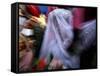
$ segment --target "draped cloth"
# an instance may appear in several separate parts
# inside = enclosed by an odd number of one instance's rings
[[[77,41],[75,43],[74,41],[75,47],[75,49],[76,47],[78,51],[76,52],[79,54],[83,53],[84,51],[85,50],[91,47],[92,46],[96,45],[96,19],[92,20],[91,20],[81,24],[82,27],[81,27],[79,32]]]
[[[79,68],[79,57],[74,55],[75,56],[71,56],[69,53],[69,50],[68,49],[71,44],[72,44],[74,34],[73,36],[73,24],[72,17],[73,17],[71,12],[69,10],[61,9],[57,9],[53,10],[53,11],[49,13],[48,18],[48,20],[44,36],[40,52],[40,59],[44,59],[47,64],[50,63],[50,59],[49,58],[51,54],[54,57],[52,58],[58,59],[62,62],[65,68],[66,69],[75,68]]]

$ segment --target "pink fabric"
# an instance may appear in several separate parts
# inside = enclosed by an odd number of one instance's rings
[[[74,27],[75,29],[79,29],[81,27],[80,24],[84,22],[85,18],[85,8],[76,8],[73,13],[73,21]]]

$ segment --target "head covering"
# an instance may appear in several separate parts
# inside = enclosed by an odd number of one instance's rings
[[[44,59],[47,64],[49,63],[49,56],[51,55],[54,57],[52,58],[58,59],[63,63],[64,67],[68,69],[69,68],[75,68],[79,67],[78,63],[78,59],[77,58],[79,57],[75,57],[71,56],[70,55],[68,51],[68,49],[71,44],[73,40],[73,33],[72,14],[69,10],[61,9],[57,9],[53,10],[53,11],[49,13],[47,25],[44,36],[44,40],[43,41],[40,52],[40,59]]]

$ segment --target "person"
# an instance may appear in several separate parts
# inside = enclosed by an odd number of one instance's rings
[[[94,45],[96,45],[96,19],[92,20],[85,22],[81,24],[82,28],[81,26],[80,28],[77,32],[78,36],[77,34],[77,38],[73,43],[73,50],[78,54],[80,54],[84,52],[84,50],[88,49],[89,48]],[[76,52],[76,50],[77,50],[77,51]]]
[[[97,66],[97,43],[96,39],[97,41],[96,34],[96,19],[92,19],[94,20],[90,20],[86,22],[81,24],[82,28],[81,26],[78,33],[77,41],[76,39],[74,43],[73,41],[73,45],[75,46],[71,47],[73,49],[74,53],[77,53],[75,54],[80,55],[80,68],[96,68]],[[70,50],[71,52],[71,49]]]
[[[20,34],[19,35],[19,69],[20,73],[22,71],[31,71],[32,61],[34,56],[33,52],[29,46],[30,43],[29,42],[24,35]]]
[[[48,21],[46,27],[45,33],[43,39],[44,37],[42,44],[40,52],[40,59],[44,59],[46,64],[49,65],[49,69],[66,69],[75,68],[79,68],[79,57],[75,55],[72,56],[72,54],[71,56],[68,50],[69,47],[72,43],[74,35],[73,30],[73,24],[72,24],[73,22],[72,17],[73,19],[72,13],[68,10],[59,8],[57,9],[56,9],[49,13],[48,17]],[[51,58],[52,55],[52,60]]]

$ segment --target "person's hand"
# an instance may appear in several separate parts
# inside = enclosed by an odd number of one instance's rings
[[[58,59],[53,59],[50,64],[48,69],[51,69],[49,70],[54,69],[62,69],[63,67],[63,66],[62,62]]]
[[[38,17],[32,16],[30,20],[31,20],[39,24],[41,28],[44,28],[46,25],[46,16],[44,14],[40,14],[40,16]]]
[[[29,19],[30,20],[27,20],[24,24],[24,28],[31,29],[33,28],[34,22],[33,21]]]

